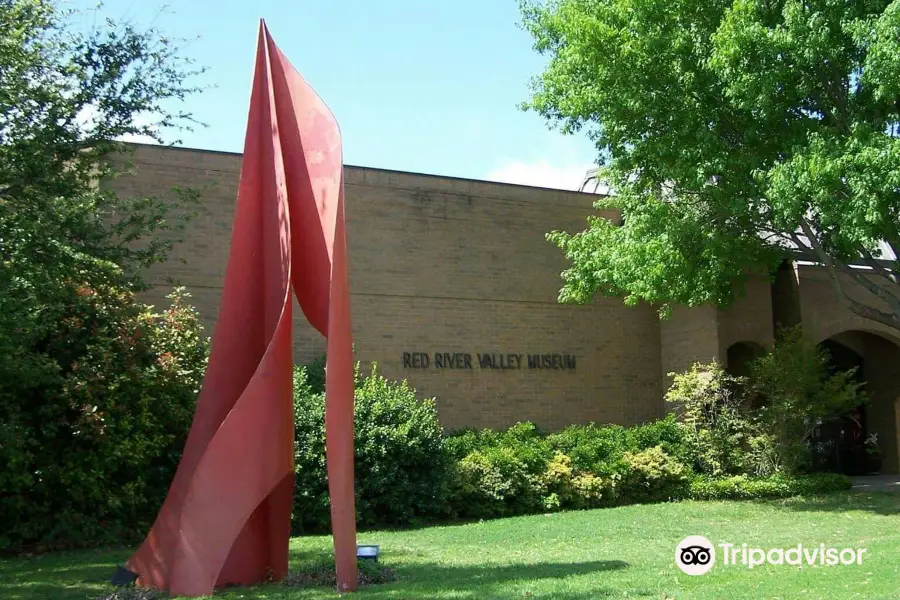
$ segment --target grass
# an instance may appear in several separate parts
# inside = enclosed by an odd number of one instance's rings
[[[684,599],[895,599],[900,588],[900,494],[854,492],[809,499],[763,502],[687,502],[552,514],[398,532],[367,532],[360,534],[360,543],[376,543],[382,546],[381,563],[396,570],[397,581],[362,588],[356,596],[375,599],[432,599],[553,598],[579,600],[611,598]],[[0,598],[7,600],[91,600],[113,590],[107,582],[115,565],[129,555],[127,550],[76,552],[0,561]],[[720,553],[712,572],[695,578],[684,574],[674,564],[675,547],[683,537],[697,534],[719,542],[743,543],[764,548],[804,545],[868,548],[862,566],[768,566],[754,568],[722,566]],[[274,584],[250,589],[230,589],[215,596],[222,599],[315,600],[339,596],[328,587],[290,587]],[[327,560],[331,546],[329,537],[301,537],[291,541],[292,568],[300,570]]]

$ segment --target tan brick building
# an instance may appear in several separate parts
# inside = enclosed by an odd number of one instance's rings
[[[694,361],[716,359],[734,369],[759,350],[772,345],[776,323],[802,323],[808,335],[819,342],[837,343],[860,362],[874,400],[866,415],[868,431],[879,433],[888,471],[898,471],[897,400],[900,396],[900,341],[890,330],[854,317],[836,301],[820,268],[787,263],[774,282],[753,280],[745,297],[725,311],[710,307],[676,310],[672,318],[661,323],[652,307],[627,308],[617,299],[599,298],[587,306],[558,305],[559,273],[567,265],[559,250],[544,240],[548,230],[582,230],[596,195],[348,166],[345,175],[354,340],[359,361],[376,362],[386,376],[406,379],[423,394],[435,397],[444,427],[500,427],[528,419],[549,430],[584,422],[631,424],[663,416],[666,373],[685,369]],[[212,335],[228,251],[241,155],[153,146],[136,147],[135,173],[112,184],[122,193],[164,195],[176,185],[200,190],[204,210],[170,260],[152,273],[151,302],[162,303],[172,281],[187,286],[208,330]],[[296,361],[305,363],[324,352],[324,340],[306,324],[299,308],[295,313],[294,344]]]

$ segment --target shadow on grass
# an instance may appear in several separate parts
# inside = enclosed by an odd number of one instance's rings
[[[541,580],[561,580],[572,577],[626,569],[629,565],[621,560],[604,560],[570,563],[548,563],[489,565],[446,565],[430,562],[404,561],[401,554],[392,552],[383,564],[396,570],[397,582],[362,587],[359,591],[370,597],[395,597],[399,591],[417,598],[448,596],[455,598],[485,598],[500,594],[506,597],[509,593],[507,586],[518,583],[540,585]],[[127,553],[99,553],[54,555],[25,559],[0,561],[0,597],[4,600],[91,600],[114,590],[109,582],[116,564],[127,558]],[[314,597],[319,598],[328,595],[329,589],[324,587],[290,587],[278,583],[254,588],[240,588],[222,591],[215,596],[254,598],[254,589],[272,600]],[[292,550],[290,554],[291,570],[296,571],[331,560],[331,554],[324,551]],[[557,594],[552,597],[582,600],[607,597],[613,594],[613,590],[592,588],[589,594],[574,590],[570,593]],[[655,597],[649,589],[646,597]]]
[[[455,598],[467,594],[473,597],[480,597],[486,592],[500,589],[517,582],[536,582],[550,579],[559,580],[578,576],[627,569],[628,563],[617,560],[599,560],[573,563],[547,563],[471,566],[453,566],[428,563],[419,563],[398,568],[399,584],[414,589],[424,597],[437,596],[440,591]],[[611,594],[611,590],[594,589],[590,597],[600,597]],[[392,587],[397,584],[386,584],[385,589]]]
[[[539,562],[531,563],[472,565],[448,565],[431,562],[407,561],[402,560],[403,553],[391,552],[389,556],[384,557],[383,564],[396,569],[397,581],[363,588],[367,597],[395,597],[398,591],[422,598],[445,596],[456,598],[482,598],[502,591],[504,597],[510,593],[507,586],[518,583],[539,585],[544,580],[561,580],[579,576],[628,569],[629,563],[619,560],[604,560],[564,563]],[[330,561],[332,557],[326,552],[304,551],[291,551],[292,570],[302,571],[304,567]],[[621,592],[600,588],[593,588],[588,592],[568,592],[552,596],[576,600],[607,597]],[[647,590],[646,597],[656,597],[657,591]],[[278,598],[290,596],[279,593]],[[270,594],[274,586],[267,589]],[[394,558],[401,559],[395,563]]]

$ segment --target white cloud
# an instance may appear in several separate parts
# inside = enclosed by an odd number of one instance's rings
[[[95,126],[98,115],[98,109],[93,105],[85,105],[76,117],[77,124],[84,129],[88,130]],[[128,134],[115,138],[119,141],[134,143],[153,144],[159,144],[156,140],[151,137],[146,135]],[[133,123],[137,127],[141,127],[153,124],[154,120],[149,114],[139,114],[134,115]]]
[[[484,179],[491,181],[573,191],[577,191],[582,183],[588,170],[596,167],[590,163],[560,165],[551,163],[546,159],[533,162],[513,161],[505,161],[487,173]]]

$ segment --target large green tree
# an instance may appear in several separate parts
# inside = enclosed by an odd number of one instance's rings
[[[582,233],[553,232],[548,236],[569,258],[560,300],[584,302],[598,293],[624,296],[629,305],[643,300],[667,311],[670,304],[729,304],[742,289],[748,273],[773,272],[788,250],[798,251],[828,268],[836,295],[856,314],[900,331],[900,263],[882,249],[900,253],[900,0],[551,0],[522,2],[524,27],[534,36],[536,50],[550,58],[547,68],[532,81],[532,96],[525,105],[568,133],[585,130],[599,150],[600,174],[617,194],[597,205],[620,207],[625,221],[620,227],[603,218],[592,218]],[[848,280],[864,287],[880,300],[862,301],[848,293]],[[850,267],[853,262],[868,264],[868,272]]]
[[[190,194],[143,197],[122,196],[96,183],[127,169],[128,148],[118,140],[132,135],[157,138],[192,121],[170,108],[195,87],[185,83],[196,70],[179,56],[178,47],[158,32],[106,21],[90,29],[80,27],[91,18],[61,9],[61,3],[43,0],[0,0],[0,466],[0,550],[122,540],[139,533],[152,519],[176,465],[205,363],[206,348],[196,315],[176,298],[173,306],[158,314],[138,301],[144,267],[163,259],[176,239]]]

